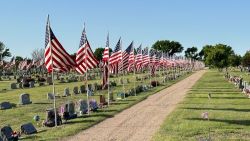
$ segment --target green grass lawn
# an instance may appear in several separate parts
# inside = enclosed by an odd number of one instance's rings
[[[111,117],[115,114],[139,102],[144,99],[148,96],[182,79],[188,75],[184,75],[186,76],[181,77],[174,81],[170,81],[146,92],[140,94],[136,96],[131,96],[123,100],[116,101],[108,108],[103,109],[99,109],[98,112],[91,113],[90,116],[85,116],[81,117],[68,121],[68,123],[58,127],[54,128],[42,127],[41,125],[37,125],[33,120],[33,116],[38,115],[41,117],[41,121],[45,119],[45,110],[53,107],[53,100],[47,100],[47,93],[52,91],[52,86],[44,86],[27,89],[22,89],[10,90],[8,81],[0,81],[0,87],[7,87],[7,91],[0,91],[0,102],[7,101],[17,105],[14,108],[6,110],[0,110],[0,127],[5,125],[9,125],[15,130],[19,131],[21,124],[31,122],[35,125],[39,132],[36,134],[28,136],[22,136],[22,140],[57,140],[63,137],[76,134],[76,133],[93,125],[107,118]],[[69,87],[72,95],[73,86],[79,86],[85,82],[65,83],[60,83],[56,82],[56,92],[62,95],[63,91],[65,87]],[[86,99],[86,94],[81,94],[57,99],[57,108],[66,101],[70,100],[75,102],[80,99]],[[33,103],[29,105],[23,105],[25,106],[18,105],[19,99],[19,94],[26,93],[30,94],[31,100]],[[129,75],[124,78],[130,78],[130,83],[125,84],[125,92],[134,87],[134,77],[131,75]],[[114,94],[114,98],[116,98],[116,94],[123,91],[123,85],[119,84],[114,88],[113,92]],[[107,94],[107,90],[95,92],[95,96],[89,97],[95,99],[99,102],[99,94]],[[142,81],[137,81],[135,84],[136,86],[140,84],[149,84],[149,79]],[[97,82],[101,83],[101,80],[93,80],[88,82],[91,83]],[[160,81],[162,81],[162,77],[156,78]],[[111,78],[113,79],[117,79],[117,82],[119,82],[117,78]],[[142,75],[148,75],[146,74],[139,74]]]
[[[180,141],[195,140],[208,139],[209,135],[213,141],[238,140],[250,140],[250,99],[246,98],[233,84],[226,81],[223,74],[215,70],[209,70],[192,88],[187,95],[182,103],[179,104],[177,109],[168,116],[159,130],[154,136],[152,140],[159,141],[163,140],[170,141]],[[201,115],[204,111],[209,113],[209,121],[201,119]],[[211,93],[212,97],[209,101],[208,97],[208,93]]]

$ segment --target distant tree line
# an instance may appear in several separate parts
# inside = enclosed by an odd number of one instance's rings
[[[215,45],[207,45],[203,46],[201,50],[199,52],[197,47],[192,47],[186,48],[185,52],[184,50],[185,57],[194,60],[199,60],[204,61],[206,66],[212,67],[220,69],[230,67],[228,66],[236,67],[241,65],[245,67],[249,67],[250,69],[250,51],[247,51],[244,56],[241,56],[235,53],[231,46],[223,44],[217,44]],[[184,49],[184,48],[181,43],[177,42],[178,41],[162,40],[157,40],[152,46],[153,49],[167,53],[171,56],[177,53],[182,53]],[[3,42],[0,42],[0,61],[1,61],[6,58],[12,56],[10,50],[5,46]],[[32,58],[30,59],[26,58],[29,60],[34,59],[32,60],[37,60],[41,59],[44,55],[44,49],[34,49],[31,54]],[[104,49],[103,47],[98,47],[94,52],[95,57],[100,61],[101,61]],[[24,60],[25,59],[20,56],[16,56],[15,58],[17,62]],[[72,57],[76,56],[72,53]],[[112,49],[110,49],[110,54],[112,51]]]

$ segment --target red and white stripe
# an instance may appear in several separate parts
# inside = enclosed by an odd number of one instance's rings
[[[66,51],[57,39],[54,34],[49,24],[49,18],[48,20],[46,29],[46,33],[45,44],[46,45],[45,52],[45,65],[49,73],[52,72],[52,69],[59,71],[64,72],[68,71],[75,66],[75,64],[74,60]]]
[[[80,43],[80,47],[77,52],[76,57],[76,68],[77,72],[81,73],[79,74],[84,74],[86,71],[97,67],[98,65],[98,61],[95,57],[88,41],[86,37],[86,35],[85,28],[84,28],[81,39]]]

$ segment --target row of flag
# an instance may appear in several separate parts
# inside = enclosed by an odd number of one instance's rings
[[[116,74],[120,71],[128,71],[126,72],[139,71],[148,68],[155,70],[159,67],[166,67],[178,65],[182,65],[189,64],[191,60],[182,59],[178,59],[172,58],[166,53],[161,52],[147,47],[143,49],[141,44],[136,50],[134,47],[134,42],[132,41],[128,47],[122,52],[122,41],[120,37],[113,51],[110,56],[109,49],[109,34],[107,37],[106,46],[104,50],[103,55],[102,61],[98,62],[94,55],[86,35],[85,25],[80,40],[79,47],[75,57],[71,56],[63,47],[56,37],[52,30],[50,26],[49,18],[48,18],[46,27],[45,44],[45,49],[44,58],[36,61],[24,59],[23,61],[18,62],[18,69],[23,70],[28,70],[33,67],[38,67],[45,66],[49,73],[53,71],[67,72],[74,68],[78,73],[83,74],[88,70],[98,67],[100,63],[102,64],[103,72],[106,68],[107,72],[111,73]],[[16,63],[14,56],[9,63],[5,63],[4,68],[12,68]]]
[[[95,57],[92,50],[86,35],[85,25],[84,27],[80,41],[79,49],[76,54],[76,58],[74,58],[66,52],[66,51],[60,43],[54,34],[50,26],[49,19],[48,19],[46,27],[45,48],[45,65],[49,73],[53,70],[65,72],[69,71],[71,69],[75,69],[78,73],[83,74],[88,70],[98,67],[99,63]],[[126,50],[122,51],[122,41],[120,37],[111,55],[109,55],[109,35],[108,35],[105,49],[103,55],[102,64],[108,67],[109,71],[115,74],[121,71],[128,71],[128,72],[136,70],[137,71],[142,70],[142,69],[151,65],[151,68],[156,67],[162,65],[171,65],[172,62],[167,58],[169,56],[165,53],[161,52],[151,49],[150,52],[147,47],[143,49],[141,44],[137,49],[135,54],[134,44],[133,42],[128,46]]]
[[[34,60],[30,60],[25,58],[25,59],[21,61],[17,61],[15,57],[12,57],[12,58],[9,62],[1,61],[0,66],[2,66],[3,69],[8,70],[15,69],[24,70],[28,70],[32,68],[39,68],[43,66],[44,64],[44,59],[42,58],[36,61]]]

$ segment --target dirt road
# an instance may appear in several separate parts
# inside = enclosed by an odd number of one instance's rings
[[[187,92],[205,72],[205,70],[196,72],[187,78],[149,97],[145,100],[118,114],[111,118],[107,119],[100,123],[88,129],[81,132],[76,135],[65,139],[65,140],[80,141],[86,141],[84,140],[93,141],[146,141],[150,140],[156,131],[157,131],[164,120],[175,108],[178,103],[183,100],[184,97]]]

